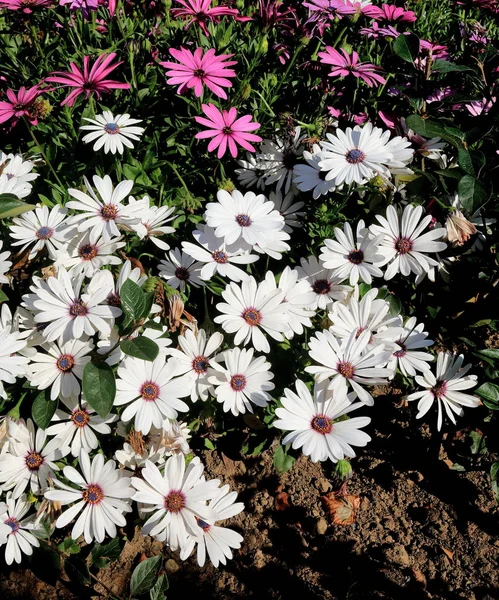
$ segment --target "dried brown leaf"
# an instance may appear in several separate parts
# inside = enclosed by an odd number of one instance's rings
[[[451,561],[453,561],[454,555],[454,553],[448,549],[442,546],[440,546],[442,550],[449,559]]]
[[[276,495],[275,500],[275,507],[276,511],[283,511],[288,509],[292,506],[291,505],[289,498],[289,494],[285,492],[281,492]]]
[[[335,525],[349,525],[356,521],[356,513],[360,506],[360,497],[352,495],[339,495],[335,492],[331,492],[325,496],[321,496],[321,499],[324,504],[326,512]]]

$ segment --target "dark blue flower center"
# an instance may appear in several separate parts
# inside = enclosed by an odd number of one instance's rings
[[[119,133],[120,128],[117,124],[113,122],[114,123],[107,123],[104,128],[105,132],[112,135]]]
[[[104,493],[102,489],[99,485],[95,484],[90,484],[83,492],[82,496],[84,501],[90,504],[94,505],[99,503],[104,497]]]
[[[90,422],[90,417],[87,411],[82,409],[77,409],[72,413],[71,420],[76,427],[80,429],[86,426]]]
[[[42,464],[43,464],[44,460],[43,456],[38,452],[31,450],[25,457],[25,463],[27,468],[32,471],[37,471]]]
[[[35,234],[37,238],[41,240],[45,240],[49,238],[53,235],[53,230],[50,228],[46,226],[42,226]]]
[[[11,528],[11,533],[16,533],[18,532],[20,528],[20,524],[18,520],[13,517],[11,517],[6,520],[3,522]]]
[[[330,433],[332,429],[332,423],[330,419],[326,416],[322,415],[317,415],[312,419],[311,424],[312,429],[323,435]]]
[[[361,150],[357,149],[351,149],[353,150],[349,150],[346,154],[346,159],[348,163],[353,164],[357,164],[361,162],[365,159],[365,155]]]
[[[220,264],[224,264],[228,262],[228,255],[224,252],[220,250],[217,250],[212,253],[213,258],[215,262]]]
[[[230,384],[231,388],[235,391],[240,391],[244,389],[246,385],[246,380],[245,376],[240,374],[236,374],[231,377]]]
[[[347,259],[348,258],[349,262],[354,263],[352,264],[358,265],[362,263],[364,259],[364,252],[361,250],[352,250],[348,255]]]
[[[237,215],[235,219],[238,224],[242,227],[249,227],[252,223],[252,222],[249,216],[245,214],[239,214],[241,215]]]
[[[159,387],[155,383],[151,382],[146,382],[142,387],[140,391],[143,399],[147,401],[152,401],[156,400],[159,395]]]
[[[254,326],[258,325],[261,321],[261,317],[262,318],[260,313],[257,309],[253,308],[248,308],[243,312],[242,317],[249,325]]]
[[[205,373],[209,365],[207,358],[204,356],[197,356],[192,362],[192,366],[195,372],[199,374]]]
[[[74,365],[74,360],[72,356],[70,355],[61,355],[58,359],[56,363],[58,369],[63,372],[65,373],[71,371]]]

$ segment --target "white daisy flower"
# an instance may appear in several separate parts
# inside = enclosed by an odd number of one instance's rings
[[[28,184],[20,183],[15,179],[9,179],[7,175],[0,174],[0,195],[5,194],[11,194],[15,195],[19,199],[26,197],[30,193],[31,189],[26,186]]]
[[[16,186],[17,196],[21,199],[31,194],[32,186],[30,182],[35,180],[40,175],[31,172],[35,165],[33,161],[23,160],[22,155],[6,154],[0,151],[0,174],[6,177],[8,181],[13,181]]]
[[[269,200],[274,203],[274,207],[278,211],[280,215],[284,217],[285,223],[283,231],[287,233],[291,233],[293,228],[299,228],[303,227],[303,220],[306,213],[299,210],[306,204],[301,201],[294,202],[295,194],[291,191],[284,195],[280,190],[270,192]]]
[[[430,368],[429,362],[434,361],[434,356],[430,353],[419,351],[419,349],[428,347],[433,345],[433,340],[427,338],[429,333],[424,330],[424,323],[417,324],[417,318],[411,317],[405,324],[403,328],[403,333],[395,340],[396,348],[387,366],[395,371],[398,368],[405,377],[409,376],[414,377],[417,371],[424,372]]]
[[[101,544],[107,534],[110,538],[115,538],[117,534],[117,526],[123,527],[127,524],[123,513],[130,513],[132,509],[128,500],[134,492],[130,485],[130,478],[123,476],[123,471],[116,469],[116,464],[113,460],[105,461],[104,455],[97,453],[91,462],[87,452],[82,449],[79,459],[79,463],[83,476],[71,466],[66,466],[63,471],[65,478],[82,489],[78,490],[59,481],[53,482],[61,490],[52,490],[45,492],[45,498],[65,505],[76,502],[59,517],[56,522],[56,528],[64,528],[81,513],[73,527],[71,535],[75,541],[83,534],[86,543],[90,544],[94,539]]]
[[[264,408],[272,398],[268,392],[274,389],[275,385],[271,381],[274,376],[269,370],[272,365],[263,357],[253,358],[254,352],[253,348],[248,349],[233,348],[222,353],[221,357],[225,364],[225,369],[216,359],[210,363],[214,370],[208,377],[208,381],[215,386],[215,395],[218,402],[222,404],[224,412],[231,412],[235,416],[249,412],[253,413],[253,404]]]
[[[144,447],[139,449],[134,447],[126,441],[123,445],[122,449],[116,450],[114,457],[117,461],[129,471],[139,471],[144,467],[147,460],[149,460],[155,463],[159,461],[160,457],[154,448],[149,445],[144,445]]]
[[[294,173],[294,183],[300,191],[308,191],[312,190],[313,199],[317,199],[322,195],[326,195],[332,192],[336,189],[336,181],[334,178],[326,179],[326,171],[322,170],[320,164],[325,157],[319,145],[313,144],[313,153],[306,151],[302,152],[307,164],[298,164],[294,166],[293,175]]]
[[[312,360],[322,366],[309,366],[305,368],[306,372],[314,374],[318,383],[332,376],[328,388],[343,396],[347,394],[347,389],[350,385],[360,401],[370,406],[374,404],[373,396],[362,386],[367,385],[385,384],[387,378],[393,374],[392,370],[384,367],[389,359],[392,352],[385,350],[383,345],[378,345],[368,349],[370,334],[367,330],[358,335],[356,331],[352,332],[348,338],[342,341],[341,346],[337,338],[329,331],[325,330],[321,332],[317,332],[309,341],[309,354]]]
[[[50,394],[51,400],[56,400],[60,397],[64,399],[77,399],[81,393],[80,381],[83,377],[84,366],[92,359],[88,355],[93,349],[93,342],[75,339],[62,344],[54,342],[43,344],[42,348],[46,353],[39,352],[31,359],[29,379],[31,385],[42,390],[51,387]]]
[[[158,266],[160,277],[164,278],[170,286],[183,292],[185,291],[187,282],[195,287],[203,286],[204,282],[201,278],[201,271],[203,264],[194,260],[195,259],[183,252],[178,247],[168,253],[166,260],[161,260]]]
[[[70,412],[58,409],[52,419],[52,424],[46,430],[48,436],[53,436],[60,441],[61,445],[70,447],[72,456],[78,457],[82,449],[89,453],[99,447],[99,442],[94,432],[104,435],[112,433],[108,423],[114,423],[118,418],[116,414],[109,415],[105,418],[99,417],[84,399],[80,405],[76,399],[63,400]]]
[[[142,212],[140,224],[132,226],[141,240],[149,240],[159,248],[165,251],[169,250],[170,246],[164,241],[158,238],[162,237],[175,231],[174,227],[165,225],[175,219],[175,207],[162,206],[158,207],[154,205],[149,206],[150,199],[145,195],[140,202],[148,202],[148,208]],[[129,206],[137,202],[131,195],[129,201]]]
[[[160,355],[153,361],[147,361],[127,356],[118,369],[117,389],[114,406],[128,405],[120,416],[122,421],[127,422],[134,418],[134,428],[144,434],[148,434],[152,426],[161,428],[164,418],[177,418],[177,411],[187,412],[189,408],[187,404],[179,399],[187,396],[192,392],[179,378],[174,379],[177,367],[176,359],[165,362],[165,356]]]
[[[6,491],[13,488],[13,498],[18,499],[28,486],[34,494],[43,493],[47,487],[49,477],[54,479],[54,472],[60,470],[54,462],[67,455],[70,451],[69,447],[63,447],[58,440],[52,440],[45,444],[48,433],[40,428],[36,430],[30,418],[26,424],[29,434],[28,438],[23,437],[21,441],[12,440],[6,453],[0,456],[0,489]]]
[[[428,272],[430,268],[439,265],[436,260],[430,257],[425,253],[435,253],[445,250],[447,246],[444,242],[440,241],[446,234],[446,228],[436,228],[421,235],[432,219],[431,215],[422,218],[423,206],[415,207],[409,204],[404,209],[403,213],[400,217],[395,208],[391,205],[387,207],[386,218],[376,215],[380,225],[371,225],[370,230],[375,235],[385,235],[378,249],[378,253],[382,255],[383,259],[376,262],[375,266],[389,265],[384,276],[385,280],[391,279],[399,272],[406,277],[412,272],[418,275],[424,272]]]
[[[163,462],[166,458],[175,454],[182,454],[185,456],[190,453],[189,441],[191,434],[188,425],[184,422],[180,422],[175,419],[164,419],[162,427],[158,429],[153,427],[150,432],[148,438],[148,445],[158,458],[156,462]]]
[[[80,126],[80,130],[92,132],[81,138],[84,143],[95,142],[92,149],[96,151],[103,147],[106,154],[110,152],[116,155],[116,151],[123,155],[125,146],[131,149],[134,147],[130,140],[138,141],[143,133],[145,128],[134,126],[143,121],[131,118],[129,114],[118,115],[114,116],[110,111],[103,111],[101,115],[96,115],[94,119],[86,118],[82,118],[92,124]]]
[[[186,469],[184,455],[178,454],[169,458],[166,462],[163,476],[155,465],[149,461],[141,472],[141,479],[134,477],[130,480],[137,491],[132,499],[148,506],[145,510],[154,511],[153,515],[145,523],[142,530],[144,535],[150,535],[162,542],[166,542],[173,551],[185,547],[189,536],[201,537],[202,533],[196,519],[201,519],[207,523],[213,524],[216,518],[216,512],[205,504],[206,502],[216,496],[220,482],[218,479],[205,481],[203,475],[204,468],[198,457],[193,458]]]
[[[104,304],[110,291],[107,287],[81,294],[83,275],[78,276],[71,279],[65,269],[60,268],[56,277],[50,277],[45,281],[40,282],[40,287],[31,287],[36,298],[33,302],[33,306],[38,312],[35,316],[35,322],[47,324],[43,331],[43,335],[47,341],[53,341],[62,336],[63,343],[71,339],[80,339],[84,334],[91,336],[98,332],[102,335],[108,336],[114,323],[114,319],[122,314],[120,308]]]
[[[212,356],[221,345],[223,341],[223,337],[220,333],[216,332],[208,339],[205,331],[201,328],[195,336],[191,330],[187,329],[184,334],[178,337],[178,342],[180,349],[170,349],[171,356],[175,358],[177,365],[176,376],[182,376],[182,381],[190,391],[191,400],[194,402],[199,399],[204,401],[208,399],[210,389],[212,387],[208,380],[210,360]]]
[[[22,560],[22,553],[30,557],[33,552],[33,548],[40,546],[38,539],[33,534],[33,532],[43,531],[43,527],[35,522],[35,513],[23,519],[32,506],[24,494],[16,500],[10,492],[6,497],[6,503],[0,503],[0,545],[6,544],[5,555],[5,561],[8,566],[15,562],[20,564]],[[2,532],[7,533],[6,540],[2,539]]]
[[[120,295],[123,284],[129,279],[140,287],[143,285],[148,278],[146,274],[142,275],[141,270],[137,267],[133,268],[130,260],[125,260],[121,267],[116,282],[110,271],[104,270],[97,272],[89,283],[86,289],[87,293],[92,294],[104,287],[109,290],[107,298],[107,304],[120,308],[121,306],[121,300]]]
[[[26,370],[29,359],[24,356],[20,356],[16,353],[20,352],[26,347],[27,343],[25,339],[21,339],[21,334],[17,331],[12,331],[10,327],[0,329],[0,398],[7,398],[7,393],[4,388],[4,383],[13,384],[17,377],[22,377],[26,375]]]
[[[465,394],[461,390],[469,389],[477,386],[477,375],[466,375],[472,365],[463,366],[464,355],[455,355],[445,352],[438,352],[435,376],[430,369],[425,370],[422,375],[415,377],[416,382],[426,390],[413,393],[407,396],[408,401],[419,400],[417,419],[422,418],[431,408],[436,399],[438,407],[437,427],[440,432],[443,420],[442,405],[449,419],[456,425],[455,415],[460,416],[464,414],[463,406],[475,408],[480,404],[480,400],[469,394]]]
[[[283,230],[281,231],[273,231],[275,230],[262,233],[262,239],[257,242],[253,247],[253,250],[261,254],[266,254],[278,261],[282,258],[282,253],[291,251],[291,247],[285,242],[290,239],[290,235]]]
[[[0,284],[9,284],[9,278],[5,275],[10,269],[12,265],[12,261],[6,260],[10,255],[11,252],[8,251],[0,253]],[[2,249],[4,241],[0,240],[0,250]]]
[[[265,185],[268,186],[277,182],[276,190],[281,190],[284,186],[284,192],[288,193],[291,187],[293,176],[293,169],[303,153],[302,147],[302,141],[307,137],[306,134],[301,135],[301,128],[297,126],[295,130],[291,135],[286,138],[277,137],[273,140],[264,139],[260,147],[260,154],[256,155],[259,162],[268,174],[265,180]]]
[[[220,190],[217,194],[218,203],[207,203],[204,218],[208,226],[215,228],[215,235],[223,239],[228,246],[243,241],[252,246],[259,242],[265,242],[264,234],[271,231],[280,231],[284,226],[284,219],[275,208],[273,202],[268,201],[263,194],[255,195],[252,191],[244,194],[235,189],[231,194],[224,190]]]
[[[54,206],[49,212],[49,207],[39,205],[33,210],[25,213],[21,216],[13,219],[14,225],[10,225],[10,236],[18,241],[12,242],[12,246],[21,246],[18,252],[21,252],[30,245],[34,244],[29,253],[28,257],[31,261],[43,248],[47,248],[49,256],[54,261],[57,257],[57,252],[65,248],[68,237],[68,222],[66,218],[67,210],[59,205]]]
[[[409,175],[414,173],[407,165],[412,162],[414,155],[414,150],[411,146],[411,141],[404,137],[396,136],[388,141],[385,147],[388,152],[393,156],[385,163],[391,174],[404,175]]]
[[[126,206],[121,203],[129,195],[133,185],[133,181],[127,180],[121,182],[114,188],[111,179],[107,174],[104,178],[94,175],[93,182],[101,199],[97,197],[88,180],[84,178],[88,194],[76,189],[68,188],[68,194],[77,200],[66,202],[66,207],[82,213],[71,218],[71,224],[77,224],[78,231],[82,232],[92,228],[97,236],[102,235],[107,240],[120,235],[118,227],[129,228],[140,223],[142,214],[148,209],[149,205],[148,201],[137,201]]]
[[[335,180],[337,187],[346,182],[347,185],[352,183],[363,184],[377,174],[389,174],[386,164],[395,158],[386,147],[390,133],[368,123],[361,127],[356,125],[353,129],[348,127],[345,132],[337,128],[335,135],[327,133],[328,142],[321,142],[323,158],[319,163],[320,168],[327,172],[325,177],[326,181]]]
[[[222,239],[216,237],[212,228],[200,226],[193,232],[193,236],[200,246],[187,242],[182,242],[182,250],[195,260],[204,263],[200,273],[200,278],[206,281],[210,280],[217,272],[223,277],[227,277],[232,281],[238,282],[249,277],[247,273],[235,265],[240,264],[244,265],[252,263],[258,260],[259,256],[241,252],[239,248],[226,245]]]
[[[310,256],[308,260],[302,257],[300,262],[301,266],[297,266],[300,280],[306,280],[315,295],[315,300],[310,307],[312,309],[326,309],[329,304],[335,300],[343,300],[351,290],[350,286],[340,285],[341,279],[335,275],[333,271],[323,267],[315,256]]]
[[[232,550],[240,548],[243,538],[240,534],[231,529],[209,524],[198,517],[197,523],[203,534],[199,537],[189,537],[188,542],[181,552],[180,557],[184,561],[190,554],[197,543],[197,559],[199,566],[203,567],[206,562],[206,554],[216,569],[221,564],[226,565],[227,559],[232,559],[233,555]],[[208,502],[208,507],[216,513],[215,521],[226,520],[238,514],[244,510],[244,503],[236,502],[237,492],[230,492],[229,485],[223,485],[217,492],[213,499]]]
[[[325,239],[319,258],[322,262],[325,268],[330,269],[334,275],[342,280],[349,279],[350,285],[355,285],[360,280],[368,284],[372,284],[372,277],[382,277],[383,273],[374,263],[383,258],[378,252],[379,243],[384,239],[384,235],[371,236],[362,219],[357,224],[355,240],[350,224],[345,222],[342,230],[338,228],[334,228],[335,240]]]
[[[251,277],[239,285],[231,282],[221,294],[226,302],[217,304],[217,309],[223,314],[214,318],[215,323],[221,323],[224,330],[229,333],[236,333],[233,343],[246,345],[251,342],[256,350],[266,353],[270,352],[270,346],[262,331],[267,332],[274,340],[283,341],[282,333],[288,329],[287,316],[281,305],[283,293],[280,289],[269,293],[265,282],[257,284],[255,278]]]
[[[242,168],[234,170],[237,175],[238,182],[245,187],[255,187],[258,189],[263,191],[265,188],[265,179],[268,173],[261,162],[257,157],[257,156],[249,152],[246,152],[246,159],[241,159],[236,162]]]
[[[327,380],[320,384],[315,384],[312,396],[302,380],[296,380],[296,393],[286,387],[281,401],[282,407],[276,409],[277,420],[273,422],[274,427],[290,432],[282,440],[283,445],[291,444],[294,449],[302,448],[302,452],[314,462],[329,460],[336,462],[345,458],[345,456],[352,458],[356,456],[352,446],[363,447],[371,440],[370,436],[359,429],[368,425],[372,419],[365,417],[350,418],[336,422],[336,420],[352,411],[365,406],[360,402],[353,402],[355,394],[340,394],[327,389]]]

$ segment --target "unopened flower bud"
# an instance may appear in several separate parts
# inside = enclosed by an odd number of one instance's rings
[[[244,100],[248,99],[251,93],[251,89],[252,90],[250,83],[246,83],[242,88],[240,92],[241,99]]]
[[[345,459],[341,459],[336,463],[335,470],[336,475],[343,480],[350,479],[352,472],[352,468],[350,462]]]
[[[268,50],[268,40],[267,36],[263,36],[263,37],[260,43],[259,49],[262,54],[267,54]]]
[[[156,277],[149,277],[144,284],[142,288],[144,292],[154,292],[158,283],[158,278]]]

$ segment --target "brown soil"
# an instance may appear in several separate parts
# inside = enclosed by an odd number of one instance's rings
[[[227,447],[204,453],[207,474],[219,478],[238,492],[247,509],[231,521],[231,526],[245,536],[244,544],[227,566],[217,570],[210,566],[200,569],[193,556],[183,564],[172,552],[165,551],[165,566],[170,582],[169,599],[198,597],[225,600],[234,598],[356,600],[372,598],[399,599],[489,600],[499,598],[499,510],[493,499],[485,469],[489,463],[470,463],[468,472],[458,472],[449,468],[470,441],[465,434],[454,429],[442,437],[414,419],[414,407],[393,403],[393,398],[379,397],[370,413],[372,442],[353,463],[356,472],[348,485],[348,493],[361,497],[354,523],[347,525],[333,525],[320,498],[332,490],[332,466],[314,464],[304,457],[298,459],[291,471],[279,476],[273,468],[270,449],[258,457],[242,460],[237,452]],[[116,594],[126,597],[131,571],[140,559],[160,553],[162,545],[131,530],[120,560],[98,574],[104,584]],[[20,598],[38,600],[75,599],[60,582],[54,587],[45,584],[24,568],[16,568],[6,577],[0,578],[0,599]],[[96,586],[96,590],[107,596],[105,589]],[[483,421],[484,414],[476,415],[478,422]]]

